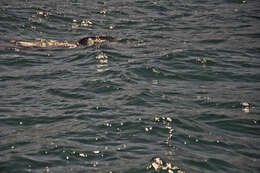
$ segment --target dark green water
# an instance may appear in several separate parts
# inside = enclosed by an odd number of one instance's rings
[[[218,172],[253,173],[260,173],[260,5],[259,0],[219,0],[215,1],[199,0],[157,0],[153,1],[129,0],[92,1],[76,0],[0,0],[0,7],[0,173],[50,172],[57,173],[110,173],[146,173],[159,172],[214,173]],[[72,49],[62,47],[52,48],[30,48],[16,47],[10,43],[11,40],[24,41],[34,41],[38,38],[66,41],[74,41],[83,36],[109,35],[114,37],[115,41],[91,46],[83,46]],[[165,164],[170,163],[178,168],[166,168],[155,163],[154,158],[160,158]]]

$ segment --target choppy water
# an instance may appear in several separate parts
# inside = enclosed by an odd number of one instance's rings
[[[256,173],[260,172],[260,93],[260,4],[258,0],[220,0],[216,1],[198,0],[160,0],[156,1],[126,0],[95,1],[75,0],[47,0],[43,1],[23,0],[0,0],[0,7],[0,169],[0,173],[29,172],[65,172],[72,173],[88,172],[139,173],[162,172],[202,172],[213,173],[217,172]],[[37,38],[72,41],[83,36],[109,35],[115,37],[115,41],[95,46],[78,47],[73,49],[63,48],[11,48],[10,40],[25,41],[33,41]]]

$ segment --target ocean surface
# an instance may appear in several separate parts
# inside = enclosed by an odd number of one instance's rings
[[[260,0],[219,0],[215,1],[203,0],[96,0],[0,0],[0,173],[175,173],[260,173]],[[87,36],[113,36],[114,40],[102,43],[74,48],[62,47],[25,47],[17,45],[13,41],[35,42],[41,40],[56,40],[60,42],[71,42]]]

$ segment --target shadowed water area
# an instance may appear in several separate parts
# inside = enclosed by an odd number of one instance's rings
[[[200,0],[117,0],[101,1],[79,0],[0,0],[0,7],[0,173],[7,173],[52,173],[158,173],[214,173],[218,172],[255,173],[260,172],[260,8],[259,0],[220,0],[216,1]],[[105,42],[76,46],[72,48],[59,46],[22,46],[13,42],[23,42],[72,43],[84,37],[94,37],[108,36],[114,39]]]

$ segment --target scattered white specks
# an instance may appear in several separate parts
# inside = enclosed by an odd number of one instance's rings
[[[95,154],[99,154],[101,152],[98,150],[92,152]]]
[[[249,107],[246,107],[242,109],[243,112],[247,113],[251,112],[249,110]]]
[[[242,107],[243,106],[247,106],[248,108],[249,104],[250,103],[245,102],[241,102]]]
[[[78,155],[81,157],[87,157],[87,154],[81,153]]]
[[[159,83],[158,80],[152,80],[152,84],[155,85],[157,85]]]
[[[152,130],[152,127],[146,127],[145,130],[147,132]]]
[[[241,102],[240,104],[243,106],[242,111],[246,113],[249,113],[250,112],[249,107],[250,106],[248,102]]]
[[[169,117],[168,117],[165,119],[169,122],[172,122],[172,119]]]

